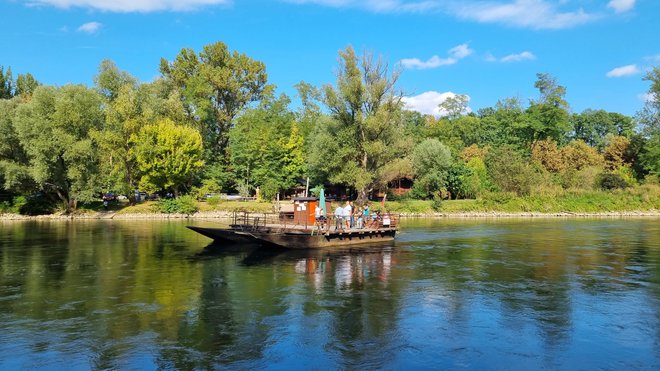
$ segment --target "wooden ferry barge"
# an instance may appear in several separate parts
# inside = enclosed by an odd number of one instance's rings
[[[227,228],[208,228],[192,226],[188,226],[189,229],[220,242],[240,243],[247,242],[274,245],[287,248],[319,248],[356,245],[392,241],[395,237],[397,231],[398,218],[390,213],[367,218],[367,220],[359,220],[355,217],[353,226],[347,226],[347,221],[343,219],[338,221],[332,215],[322,220],[316,220],[314,213],[315,203],[306,201],[303,208],[296,204],[292,218],[279,214],[234,213],[232,224]]]

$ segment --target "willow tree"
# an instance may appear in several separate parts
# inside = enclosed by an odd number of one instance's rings
[[[403,158],[410,145],[404,134],[404,122],[402,110],[402,95],[396,91],[395,85],[399,75],[397,71],[390,73],[387,64],[369,54],[358,57],[350,46],[339,53],[339,68],[335,86],[327,85],[323,87],[323,101],[330,112],[330,120],[320,120],[315,133],[309,157],[309,165],[313,172],[336,184],[343,184],[358,190],[358,203],[366,202],[368,194],[374,189],[384,189],[389,181],[409,167],[409,162]]]

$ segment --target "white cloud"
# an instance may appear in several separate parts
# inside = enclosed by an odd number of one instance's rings
[[[403,101],[407,110],[416,111],[424,114],[433,115],[437,117],[447,115],[447,112],[439,108],[439,104],[450,98],[454,97],[458,94],[451,92],[445,92],[441,93],[434,91],[429,91],[415,96],[405,97],[404,96]],[[468,112],[472,112],[471,111],[468,107]],[[468,95],[468,101],[470,99]]]
[[[423,61],[417,58],[407,58],[400,61],[401,65],[405,68],[412,69],[428,69],[455,64],[460,60],[474,53],[474,49],[469,48],[469,44],[465,43],[456,46],[448,50],[449,57],[443,58],[435,55],[426,61]]]
[[[598,16],[586,12],[581,8],[571,11],[561,11],[558,7],[560,3],[551,2],[546,0],[516,0],[512,1],[472,1],[452,3],[449,8],[450,12],[460,18],[485,23],[499,23],[509,26],[536,29],[565,29],[596,20]]]
[[[535,60],[536,56],[531,52],[527,51],[523,51],[523,52],[515,54],[511,54],[501,58],[501,62],[508,63],[513,62],[517,62],[529,60]]]
[[[440,7],[440,2],[436,0],[410,1],[406,0],[283,0],[291,3],[300,4],[315,4],[339,8],[343,8],[347,7],[364,9],[375,12],[421,12]]]
[[[535,60],[537,58],[535,54],[529,51],[523,51],[523,52],[512,54],[507,55],[503,57],[499,58],[490,53],[486,53],[484,56],[484,60],[487,62],[497,62],[506,63],[519,62],[531,60]]]
[[[654,102],[654,95],[650,93],[646,92],[648,93],[644,93],[638,94],[638,98],[642,101],[646,103],[648,102],[650,103]]]
[[[617,13],[621,13],[629,11],[635,6],[636,0],[610,0],[608,4],[607,3],[607,7],[612,9]]]
[[[641,71],[637,65],[635,64],[630,64],[632,65],[628,65],[615,68],[608,72],[607,72],[606,76],[609,77],[621,77],[634,75],[640,73]]]
[[[453,58],[460,59],[464,58],[474,53],[474,50],[469,48],[469,44],[465,43],[454,47],[449,50],[449,53]]]
[[[27,5],[38,6],[42,5],[53,6],[60,8],[73,8],[71,7],[93,9],[114,12],[142,12],[165,11],[187,11],[210,5],[227,4],[232,0],[29,0]]]
[[[651,62],[660,62],[660,54],[656,55],[650,56],[645,57],[645,59]]]
[[[98,22],[89,22],[84,24],[83,24],[77,28],[77,31],[92,34],[98,32],[102,26],[102,24]]]

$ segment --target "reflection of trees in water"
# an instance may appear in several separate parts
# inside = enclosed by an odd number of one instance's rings
[[[359,252],[330,254],[324,256],[299,259],[294,266],[295,271],[305,277],[304,313],[306,317],[326,318],[325,326],[315,331],[326,331],[324,349],[340,355],[338,368],[350,368],[361,366],[370,368],[387,366],[394,355],[400,340],[397,333],[401,289],[398,282],[390,280],[392,266],[396,264],[395,254],[389,251],[363,253]]]

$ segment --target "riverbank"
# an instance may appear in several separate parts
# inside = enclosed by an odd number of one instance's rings
[[[492,193],[479,199],[434,201],[428,200],[391,200],[384,203],[375,201],[370,203],[371,211],[389,212],[412,218],[529,218],[552,217],[660,217],[660,186],[641,186],[633,189],[610,192],[597,191],[585,192],[566,192],[559,194],[538,194],[520,197],[504,193]],[[148,201],[133,205],[119,203],[110,205],[109,210],[105,210],[100,202],[79,208],[74,214],[55,213],[50,215],[29,216],[13,214],[0,214],[1,220],[62,219],[178,219],[186,218],[201,219],[230,219],[235,212],[271,213],[277,210],[293,212],[293,205],[291,201],[283,201],[278,204],[267,202],[249,201],[197,202],[191,200],[188,210],[198,210],[193,213],[163,213],[157,201]],[[333,202],[333,209],[343,203]]]
[[[442,212],[428,213],[399,213],[401,218],[453,218],[457,219],[482,218],[606,218],[629,217],[660,217],[660,210],[648,210],[646,211],[626,211],[590,213],[582,212],[559,212],[555,213],[525,212],[514,213],[506,212],[458,212],[446,213]],[[13,214],[0,214],[0,221],[41,220],[152,220],[183,219],[229,219],[233,218],[233,212],[217,212],[199,212],[192,214],[138,213],[89,213],[69,215],[61,214],[55,214],[32,216]]]

